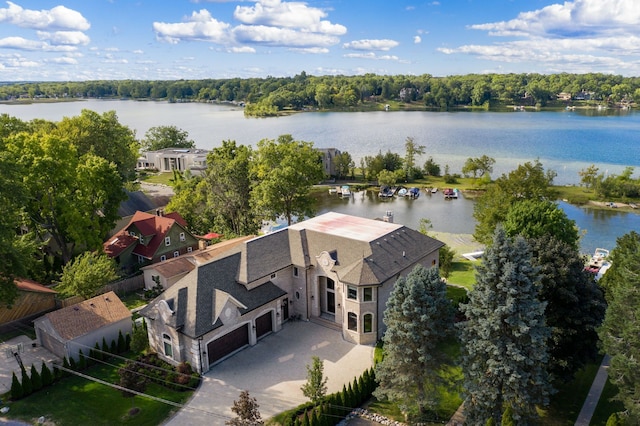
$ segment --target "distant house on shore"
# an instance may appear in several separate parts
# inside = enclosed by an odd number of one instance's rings
[[[206,159],[209,152],[208,150],[192,148],[167,148],[161,150],[145,152],[138,160],[137,165],[137,170],[144,170],[153,169],[162,172],[171,172],[175,170],[181,172],[189,170],[194,175],[201,175],[206,169]]]

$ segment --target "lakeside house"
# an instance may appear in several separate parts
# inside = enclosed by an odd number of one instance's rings
[[[374,344],[384,333],[383,313],[389,296],[397,279],[409,273],[418,264],[430,267],[438,265],[438,252],[443,243],[402,225],[330,212],[269,234],[247,240],[194,267],[139,312],[147,321],[150,346],[164,359],[173,364],[188,362],[199,372],[206,372],[217,363],[245,347],[257,344],[261,338],[272,332],[278,332],[291,318],[314,321],[340,330],[344,339],[357,344]]]

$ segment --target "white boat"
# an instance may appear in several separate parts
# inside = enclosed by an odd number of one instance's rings
[[[608,259],[609,254],[609,250],[597,247],[593,255],[590,259],[587,266],[586,265],[585,270],[594,274],[595,274],[595,279],[599,280],[609,268],[611,266],[611,262]]]
[[[349,185],[343,185],[341,188],[341,195],[343,198],[350,197],[351,195],[351,193]]]
[[[437,193],[438,189],[439,188],[435,187],[431,189],[431,193],[433,194]]]
[[[409,195],[408,192],[408,190],[406,188],[402,188],[398,190],[398,196],[402,196],[403,197]]]

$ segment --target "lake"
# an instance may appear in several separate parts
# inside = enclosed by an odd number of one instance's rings
[[[215,104],[89,100],[76,102],[18,105],[0,104],[0,111],[24,120],[40,118],[59,122],[63,117],[79,115],[83,107],[101,113],[115,109],[121,123],[135,130],[140,139],[151,126],[174,125],[188,132],[198,148],[211,149],[221,145],[223,140],[234,140],[241,144],[256,146],[259,140],[290,133],[296,139],[314,142],[315,147],[334,147],[350,153],[358,165],[361,157],[388,151],[404,154],[404,142],[408,136],[426,147],[426,154],[417,161],[421,165],[431,155],[440,166],[449,165],[452,174],[460,171],[467,158],[488,155],[496,160],[493,177],[508,172],[524,162],[539,159],[546,168],[557,171],[556,184],[579,184],[579,170],[594,164],[605,174],[618,174],[627,166],[638,168],[640,164],[640,113],[633,111],[598,111],[450,112],[402,111],[398,112],[327,112],[303,113],[274,118],[245,118],[241,108]],[[422,196],[418,200],[396,199],[383,202],[372,195],[355,194],[352,199],[322,198],[320,212],[331,210],[367,217],[382,217],[387,209],[393,211],[396,222],[415,228],[422,217],[431,220],[434,231],[472,233],[475,223],[472,216],[474,202],[464,199],[444,201],[442,195]],[[640,215],[614,210],[596,210],[559,203],[567,214],[586,234],[582,241],[582,251],[590,253],[597,247],[614,248],[616,238],[632,230],[640,231]]]

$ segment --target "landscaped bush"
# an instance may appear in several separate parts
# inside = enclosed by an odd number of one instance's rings
[[[140,355],[136,360],[142,364],[140,368],[139,372],[149,377],[153,381],[160,385],[171,389],[180,391],[193,390],[199,385],[200,377],[197,373],[194,373],[189,363],[182,363],[175,367],[159,358],[156,354]]]

